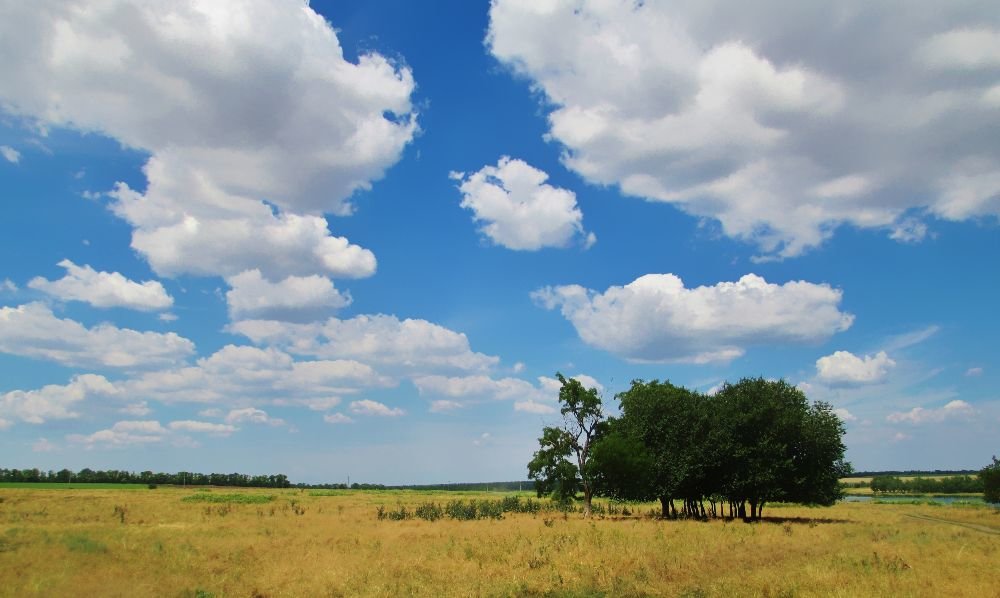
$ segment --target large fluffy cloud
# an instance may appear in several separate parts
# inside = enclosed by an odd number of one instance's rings
[[[168,366],[181,362],[194,353],[195,347],[191,341],[174,333],[139,332],[105,323],[88,328],[74,320],[57,318],[49,308],[40,303],[30,303],[16,307],[0,307],[0,352],[44,359],[71,366],[102,368],[143,368]]]
[[[232,289],[225,294],[232,319],[253,318],[300,319],[312,320],[317,315],[348,305],[351,301],[350,295],[339,293],[329,278],[317,275],[302,277],[290,276],[274,283],[263,278],[259,270],[253,269],[244,272],[226,279]]]
[[[348,319],[330,318],[324,322],[297,324],[268,320],[247,320],[232,323],[228,330],[249,337],[254,343],[279,347],[293,354],[313,356],[324,359],[353,359],[403,372],[421,373],[445,370],[482,371],[498,363],[499,358],[471,351],[467,335],[421,319],[399,319],[394,316],[381,314],[377,315],[361,315]]]
[[[741,355],[751,345],[819,342],[852,325],[853,316],[840,311],[841,291],[824,284],[796,281],[778,285],[750,273],[738,281],[687,289],[680,278],[672,274],[648,274],[624,286],[614,286],[601,293],[577,285],[546,287],[533,293],[534,300],[548,309],[557,308],[574,325],[583,342],[636,361],[651,362],[688,362],[701,363],[730,360]]]
[[[817,378],[820,382],[833,386],[848,385],[874,384],[884,381],[889,372],[897,363],[889,357],[885,351],[880,351],[876,354],[859,357],[847,351],[837,351],[830,355],[819,358],[816,362]]]
[[[546,247],[565,247],[577,236],[588,246],[597,240],[593,233],[585,234],[582,225],[582,213],[577,206],[575,194],[571,191],[546,184],[547,174],[523,161],[504,156],[494,166],[485,166],[473,174],[453,173],[451,177],[459,181],[459,189],[463,195],[462,206],[473,211],[475,220],[481,224],[481,231],[495,243],[514,250],[536,250]]]
[[[491,6],[487,42],[494,56],[533,82],[551,104],[549,136],[564,146],[564,162],[591,183],[618,185],[625,194],[671,203],[690,214],[718,220],[726,234],[755,242],[767,256],[793,256],[824,241],[838,224],[887,228],[896,239],[913,239],[912,210],[955,220],[1000,213],[1000,146],[995,144],[1000,66],[996,51],[1000,28],[993,3],[983,0],[946,4],[920,1],[901,10],[894,2],[852,0],[830,4],[775,0],[744,2],[636,2],[632,0],[495,0]]]
[[[66,419],[79,417],[76,407],[86,399],[93,396],[115,396],[119,390],[103,376],[88,374],[74,377],[67,385],[48,385],[36,390],[24,391],[16,390],[0,395],[0,416],[16,418],[29,423],[40,424],[53,419]]]
[[[184,273],[232,275],[256,267],[270,277],[322,273],[339,276],[364,276],[375,268],[371,253],[330,234],[321,213],[349,214],[351,193],[369,187],[398,157],[417,129],[409,97],[415,86],[410,71],[375,53],[365,53],[355,64],[346,60],[333,27],[300,0],[184,0],[148,3],[135,0],[44,0],[28,3],[9,3],[0,22],[0,51],[7,58],[0,67],[0,103],[6,112],[27,118],[40,127],[62,126],[102,133],[151,154],[144,169],[148,183],[142,192],[120,183],[113,192],[115,212],[134,227],[133,245],[161,275]]]
[[[354,393],[366,388],[391,386],[393,381],[381,375],[369,366],[352,360],[330,360],[296,361],[289,355],[275,348],[263,349],[255,347],[227,345],[212,355],[198,360],[193,366],[149,372],[119,384],[124,396],[136,399],[152,399],[168,403],[197,402],[243,409],[252,404],[297,405],[319,410],[326,410],[341,403],[341,395]],[[242,411],[230,412],[236,421],[262,413],[258,410]]]
[[[167,293],[160,282],[151,280],[140,283],[129,279],[117,272],[99,272],[87,265],[79,266],[66,258],[57,264],[66,270],[65,277],[52,281],[38,276],[29,282],[28,286],[46,293],[64,301],[72,300],[85,302],[97,307],[122,307],[144,311],[151,311],[167,309],[173,305],[173,299]]]
[[[67,436],[67,440],[73,443],[83,445],[87,448],[102,447],[122,447],[132,445],[155,444],[162,442],[169,437],[170,431],[155,420],[128,420],[116,422],[109,428],[98,431],[88,435],[72,434]]]

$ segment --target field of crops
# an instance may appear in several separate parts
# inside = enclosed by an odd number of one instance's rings
[[[631,506],[626,517],[619,507],[592,519],[547,509],[468,520],[453,519],[454,504],[488,499],[499,502],[505,494],[394,491],[327,491],[160,488],[153,490],[94,489],[85,491],[0,487],[0,596],[291,596],[512,595],[836,596],[1000,596],[1000,510],[990,507],[842,503],[828,509],[768,504],[762,523],[748,524],[738,521],[659,521],[646,516],[656,505]],[[427,505],[439,505],[442,515],[432,521],[411,515]],[[409,517],[378,517],[382,514],[407,512]]]

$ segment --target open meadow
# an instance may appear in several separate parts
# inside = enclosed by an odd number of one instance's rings
[[[1000,596],[1000,511],[992,507],[868,504],[841,503],[831,509],[769,504],[760,523],[748,524],[741,521],[662,521],[647,517],[654,505],[633,506],[632,516],[597,516],[589,521],[572,512],[505,513],[501,520],[381,520],[376,516],[379,505],[391,512],[460,499],[500,499],[502,494],[401,491],[321,491],[162,487],[150,490],[1,488],[0,498],[0,596],[398,596],[403,595],[706,596]]]

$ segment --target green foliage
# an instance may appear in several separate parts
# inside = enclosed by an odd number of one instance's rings
[[[560,411],[564,419],[563,427],[545,427],[539,442],[540,447],[528,465],[528,478],[536,481],[537,496],[550,495],[554,500],[565,503],[571,500],[579,489],[584,492],[584,512],[589,515],[594,484],[591,476],[593,469],[588,466],[592,441],[598,436],[604,419],[600,397],[595,388],[587,389],[576,379],[568,379],[558,372],[556,376],[561,384],[559,395]]]
[[[573,439],[567,431],[560,428],[545,427],[541,438],[539,438],[540,449],[536,451],[528,465],[528,478],[534,480],[538,497],[550,496],[555,500],[562,502],[573,499],[580,486],[579,470],[576,465],[568,460],[573,450]]]
[[[642,441],[626,432],[622,421],[611,419],[606,433],[596,440],[592,448],[588,465],[596,493],[617,500],[651,500],[657,498],[651,485],[648,473],[654,469],[654,459]]]
[[[421,503],[411,511],[400,503],[395,511],[386,509],[382,504],[376,507],[377,520],[405,520],[415,517],[429,521],[436,521],[446,517],[453,520],[465,521],[487,519],[502,520],[505,513],[523,513],[536,514],[544,510],[549,511],[562,510],[559,505],[544,505],[538,501],[517,496],[510,496],[495,500],[452,500],[442,505],[432,502]]]
[[[874,476],[869,485],[874,493],[880,494],[891,493],[926,493],[930,494],[937,493],[945,494],[964,493],[975,493],[984,492],[984,482],[982,478],[976,478],[969,476],[950,476],[940,479],[925,478],[920,476],[905,481],[898,476]]]
[[[838,478],[849,474],[851,466],[844,461],[843,426],[830,405],[820,402],[810,405],[802,391],[785,382],[746,377],[735,384],[726,384],[715,396],[707,396],[666,382],[634,380],[629,390],[618,395],[623,416],[607,421],[598,431],[587,471],[601,494],[620,500],[661,500],[661,516],[677,516],[674,500],[681,500],[683,515],[702,518],[715,515],[728,504],[730,514],[757,520],[766,502],[786,501],[829,506],[842,496]]]
[[[196,493],[183,498],[182,502],[202,502],[217,503],[240,504],[260,504],[272,502],[275,499],[275,495],[251,494],[242,494],[238,493],[228,494]]]
[[[993,456],[991,464],[983,468],[977,475],[982,482],[983,486],[984,500],[989,503],[1000,503],[1000,460]]]

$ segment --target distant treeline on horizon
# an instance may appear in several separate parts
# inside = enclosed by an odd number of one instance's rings
[[[391,489],[473,491],[503,491],[534,490],[534,481],[522,481],[451,483],[412,485],[390,485],[367,483],[323,483],[311,484],[290,482],[285,474],[257,475],[234,473],[217,473],[207,474],[191,472],[166,473],[149,471],[135,472],[120,470],[95,470],[88,468],[75,471],[67,469],[55,470],[0,468],[0,483],[75,483],[176,485],[281,488],[379,490]]]
[[[165,473],[161,472],[143,471],[139,473],[121,470],[93,470],[87,467],[76,472],[68,469],[63,469],[58,471],[33,469],[12,469],[0,468],[0,482],[15,483],[76,483],[172,485],[255,487],[284,488],[292,486],[285,474],[257,475],[234,473],[225,474],[221,473],[206,474],[189,472]]]
[[[856,471],[851,474],[850,478],[865,477],[890,476],[933,476],[956,475],[973,475],[977,474],[979,470],[886,470],[884,471]]]

